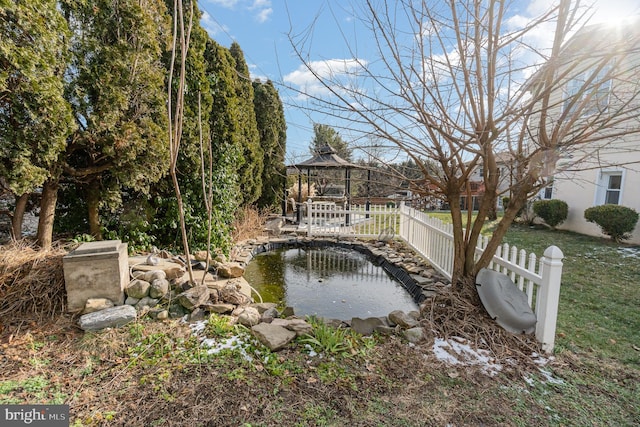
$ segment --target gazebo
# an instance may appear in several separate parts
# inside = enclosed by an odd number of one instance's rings
[[[351,199],[351,190],[350,186],[351,174],[351,169],[360,167],[341,158],[333,147],[327,144],[316,151],[316,155],[311,158],[300,163],[288,166],[286,170],[292,174],[297,172],[298,176],[298,195],[296,217],[296,222],[300,225],[301,219],[302,189],[302,174],[305,169],[307,173],[307,182],[310,187],[311,171],[316,170],[345,170],[345,187],[344,196],[346,199],[347,210],[350,205]],[[286,216],[286,207],[283,213]]]

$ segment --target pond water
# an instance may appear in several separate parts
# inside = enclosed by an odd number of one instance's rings
[[[301,248],[284,248],[256,255],[247,267],[244,277],[260,294],[265,302],[272,302],[293,307],[296,315],[316,315],[322,317],[348,320],[355,316],[360,318],[385,316],[393,310],[402,310],[406,312],[419,309],[410,294],[381,267],[373,264],[366,255],[352,250],[329,246]]]

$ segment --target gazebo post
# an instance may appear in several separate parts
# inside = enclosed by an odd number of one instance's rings
[[[298,199],[296,209],[296,218],[297,224],[301,224],[301,209],[302,197],[301,193],[302,185],[302,174],[301,170],[299,170],[298,177]]]
[[[287,205],[288,201],[287,194],[287,186],[286,171],[285,174],[285,179],[283,185],[283,201],[281,205],[282,209],[282,213],[283,219],[284,217],[286,221],[287,211]]]
[[[350,169],[348,166],[345,170],[345,186],[346,206],[345,210],[348,211],[350,210],[351,199],[350,190]],[[348,226],[350,225],[350,215],[348,212],[345,217],[345,225]]]
[[[370,217],[370,208],[371,204],[370,195],[371,190],[370,185],[371,177],[371,173],[370,164],[367,170],[367,197],[365,211],[366,209],[366,218],[369,219]]]

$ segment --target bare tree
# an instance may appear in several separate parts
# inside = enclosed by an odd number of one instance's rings
[[[170,165],[169,173],[172,179],[177,200],[183,245],[190,282],[194,282],[193,273],[190,260],[190,253],[186,228],[183,203],[176,171],[182,133],[184,113],[184,97],[186,81],[186,63],[193,20],[193,3],[190,2],[190,12],[187,18],[187,26],[185,30],[185,20],[182,0],[174,0],[173,31],[171,57],[168,84],[168,108],[170,120],[169,125]],[[179,43],[180,67],[178,78],[178,89],[175,95],[175,107],[172,108],[173,89],[172,84],[176,52]]]
[[[313,28],[299,34],[289,33],[290,41],[307,70],[323,87],[323,92],[300,91],[306,101],[304,107],[332,116],[353,133],[363,132],[393,143],[422,168],[422,179],[412,181],[414,192],[435,193],[451,207],[455,251],[453,281],[462,285],[488,264],[516,215],[530,197],[546,185],[548,176],[578,165],[580,161],[594,155],[612,137],[639,132],[637,84],[612,107],[595,115],[585,115],[608,80],[621,76],[622,67],[609,64],[620,64],[627,54],[623,47],[611,49],[605,57],[596,57],[592,50],[580,51],[580,57],[567,56],[568,42],[589,11],[576,2],[564,0],[518,27],[507,0],[380,1],[366,0],[359,17],[370,32],[377,58],[365,60],[355,53],[359,47],[344,37],[354,59],[311,62],[310,41]],[[476,260],[475,249],[487,214],[494,208],[498,194],[499,173],[497,154],[509,152],[516,170],[509,189],[511,200],[482,257]],[[470,174],[477,168],[482,168],[485,191],[476,218],[461,209],[461,198],[470,194]],[[541,30],[553,36],[551,47],[536,49],[531,40]],[[563,88],[594,65],[594,69],[570,95]]]

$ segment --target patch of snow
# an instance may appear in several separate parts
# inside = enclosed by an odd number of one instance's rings
[[[313,348],[310,344],[305,344],[304,347],[308,354],[308,356],[313,357],[317,356],[318,354]]]
[[[253,357],[247,353],[246,349],[249,345],[249,343],[245,342],[242,336],[236,335],[230,337],[222,340],[204,337],[200,336],[205,329],[208,322],[207,319],[189,324],[191,330],[193,335],[197,336],[200,341],[201,346],[209,348],[207,351],[208,354],[217,354],[226,349],[239,351],[242,356],[246,361],[251,362],[253,361]]]
[[[472,348],[468,341],[460,337],[453,337],[449,340],[436,338],[433,347],[433,351],[437,359],[452,365],[475,366],[480,366],[483,373],[492,376],[497,375],[502,369],[502,365],[496,362],[488,350],[478,349]]]
[[[620,253],[623,258],[640,258],[640,247],[637,246],[635,247],[618,248],[618,252]]]
[[[561,379],[553,377],[552,373],[546,370],[542,369],[540,369],[540,371],[545,378],[546,382],[551,383],[549,384],[563,385],[564,381]]]

